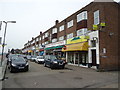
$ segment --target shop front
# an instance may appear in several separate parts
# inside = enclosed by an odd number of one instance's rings
[[[63,48],[65,44],[65,40],[63,41],[61,41],[54,43],[49,44],[45,46],[45,53],[46,55],[50,55],[50,54],[54,55],[58,58],[66,57],[65,56],[65,52],[62,52],[62,48]]]
[[[88,62],[88,42],[83,42],[81,43],[73,44],[69,45],[65,45],[65,48],[62,49],[63,52],[66,52],[66,59],[69,65],[70,64],[80,66],[87,66]]]
[[[66,52],[66,59],[68,63],[69,64],[79,66],[86,66],[87,68],[88,64],[88,47],[89,49],[87,38],[85,37],[76,37],[69,40],[66,41],[68,41],[67,44],[68,45],[66,45],[62,48],[62,52]],[[71,40],[71,42],[69,41]]]

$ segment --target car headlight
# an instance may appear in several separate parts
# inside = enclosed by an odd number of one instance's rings
[[[26,64],[27,67],[28,63],[28,61]]]
[[[16,64],[12,64],[12,66],[16,66]]]
[[[57,61],[53,61],[53,63],[57,63]]]

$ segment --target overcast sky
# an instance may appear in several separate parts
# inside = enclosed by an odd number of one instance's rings
[[[44,32],[45,31],[52,27],[55,23],[55,19],[56,20],[62,21],[63,20],[72,14],[88,4],[94,0],[0,0],[0,21],[16,21],[16,23],[9,23],[7,28],[6,41],[7,47],[6,45],[6,50],[9,48],[21,48],[19,49],[23,48],[25,43],[32,39],[32,37],[35,37],[39,35],[40,31]],[[2,28],[0,32],[0,36],[3,36],[4,28],[5,30],[4,25],[6,24],[2,23]],[[115,0],[116,2],[120,1],[120,0]],[[0,48],[1,50],[1,46]]]

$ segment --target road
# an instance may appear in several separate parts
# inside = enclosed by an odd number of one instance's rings
[[[30,70],[27,72],[10,73],[8,69],[7,71],[6,74],[6,80],[3,81],[3,88],[118,88],[118,73],[117,71],[111,72],[96,72],[95,70],[88,68],[84,68],[80,67],[72,66],[67,65],[65,69],[58,69],[52,70],[49,68],[42,66],[44,65],[33,63],[35,62],[29,62],[30,66]]]

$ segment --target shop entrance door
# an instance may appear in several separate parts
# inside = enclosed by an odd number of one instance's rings
[[[96,50],[92,50],[92,66],[96,66]]]

